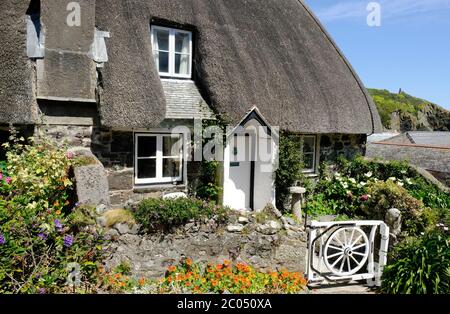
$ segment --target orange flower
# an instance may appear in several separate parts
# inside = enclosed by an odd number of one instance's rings
[[[58,209],[55,213],[57,214],[55,215],[60,215],[61,213],[60,209],[59,211]]]
[[[218,285],[218,281],[216,280],[212,280],[211,282],[213,287],[216,287]]]
[[[188,258],[188,260],[187,258],[185,262],[187,266],[191,266],[192,264],[192,260]]]
[[[141,277],[139,280],[139,284],[140,286],[144,286],[145,282],[146,281],[144,277]]]
[[[59,206],[59,201],[55,201],[53,205],[55,207]]]
[[[119,273],[117,273],[115,276],[116,279],[119,279],[123,276]]]
[[[186,287],[188,287],[192,284],[189,282],[187,282],[185,283]]]
[[[230,261],[228,260],[224,260],[223,265],[227,267],[230,266]]]
[[[176,269],[176,267],[172,265],[173,266],[169,266],[168,269],[169,272],[174,272]]]
[[[223,265],[221,264],[217,264],[216,267],[217,270],[221,270],[223,267]]]

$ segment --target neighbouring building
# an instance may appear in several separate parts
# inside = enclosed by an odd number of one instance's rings
[[[398,135],[385,138],[376,134],[370,137],[367,147],[367,156],[373,158],[380,158],[384,160],[397,160],[401,161],[405,160],[421,168],[425,169],[444,184],[450,187],[450,132],[413,131],[409,131]],[[374,141],[371,141],[372,137]]]
[[[276,128],[301,135],[308,174],[314,177],[321,161],[333,161],[338,155],[352,156],[365,153],[367,135],[381,131],[381,124],[377,109],[357,75],[324,28],[303,1],[299,0],[76,0],[20,0],[4,0],[0,18],[2,25],[0,59],[0,139],[5,140],[10,123],[29,135],[41,130],[60,142],[66,141],[73,147],[88,148],[104,166],[108,179],[110,203],[116,206],[128,201],[175,191],[191,192],[199,174],[201,163],[188,158],[194,154],[190,144],[196,119],[216,121],[233,127],[226,135],[222,167],[223,203],[232,207],[258,210],[275,200],[273,168],[277,150]],[[271,147],[267,166],[254,161],[233,161],[243,147],[252,147],[250,131],[254,126],[265,126],[264,132],[258,135],[257,145]]]

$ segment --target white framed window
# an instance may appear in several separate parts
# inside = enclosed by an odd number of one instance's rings
[[[316,145],[316,136],[314,135],[305,135],[301,137],[302,143],[302,150],[304,162],[304,168],[303,172],[306,173],[314,173],[316,169],[316,156],[317,152]]]
[[[152,25],[151,28],[151,41],[152,43],[154,60],[159,74],[164,77],[187,78],[191,78],[192,60],[192,32],[188,31]]]
[[[183,180],[183,159],[184,139],[182,134],[164,134],[142,133],[140,134],[135,134],[135,184],[142,184],[167,183],[179,182]]]

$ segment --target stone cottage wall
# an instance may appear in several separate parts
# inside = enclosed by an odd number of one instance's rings
[[[155,279],[164,277],[167,267],[178,263],[182,258],[187,257],[202,264],[213,263],[221,263],[225,260],[245,263],[263,271],[287,269],[285,270],[304,272],[306,267],[307,249],[307,236],[303,227],[290,219],[285,227],[279,220],[271,220],[258,223],[255,215],[244,213],[236,215],[231,211],[229,224],[221,225],[212,219],[197,223],[192,222],[170,233],[165,234],[161,233],[150,235],[139,235],[136,228],[119,225],[107,232],[107,236],[111,237],[112,241],[107,250],[109,254],[105,261],[107,269],[113,269],[121,263],[126,261],[131,267],[132,275],[138,277],[142,276]]]
[[[327,134],[320,136],[320,162],[334,162],[339,156],[343,156],[348,159],[352,159],[358,155],[365,155],[367,136],[364,134]]]

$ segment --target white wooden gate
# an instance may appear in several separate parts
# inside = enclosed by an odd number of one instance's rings
[[[382,221],[354,221],[324,222],[312,221],[308,226],[308,247],[307,270],[307,278],[310,284],[325,282],[355,281],[366,280],[369,286],[380,286],[383,268],[386,264],[387,254],[389,239],[389,227]],[[378,257],[378,262],[374,262],[376,257]]]

